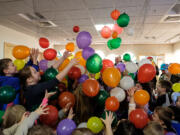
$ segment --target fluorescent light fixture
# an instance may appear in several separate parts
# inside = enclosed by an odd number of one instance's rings
[[[32,21],[28,16],[22,13],[19,13],[18,15],[26,20],[31,21]]]
[[[107,26],[111,28],[112,29],[114,24],[96,24],[94,25],[97,31],[99,31],[105,26]]]

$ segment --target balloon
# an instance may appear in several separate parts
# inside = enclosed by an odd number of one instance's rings
[[[58,69],[60,71],[61,71],[69,64],[70,60],[69,59],[65,59],[63,63],[62,63]]]
[[[110,96],[113,96],[117,98],[119,102],[121,102],[125,99],[126,95],[123,89],[122,89],[118,87],[114,88],[110,91]]]
[[[0,88],[0,103],[5,104],[7,104],[13,101],[16,97],[16,92],[14,88],[10,86],[4,86]]]
[[[124,14],[121,14],[117,20],[117,24],[121,27],[126,27],[129,23],[130,19],[128,15],[126,13],[122,13]]]
[[[81,70],[77,67],[73,66],[69,71],[68,73],[68,77],[75,80],[75,79],[79,79],[81,76]]]
[[[145,64],[152,64],[150,60],[148,59],[142,59],[138,64],[139,68],[140,67]]]
[[[127,76],[125,76],[121,79],[120,83],[120,87],[123,89],[128,90],[133,87],[134,87],[134,81],[131,77]]]
[[[75,55],[75,59],[76,57],[79,61],[79,64],[83,66],[87,65],[86,64],[86,60],[82,57],[82,51],[78,51]]]
[[[137,91],[136,91],[134,95],[134,99],[136,103],[136,104],[144,106],[145,105],[149,102],[150,98],[150,96],[148,92],[144,90],[139,90]]]
[[[38,65],[39,65],[39,68],[44,72],[47,70],[48,66],[48,61],[46,60],[41,60]]]
[[[100,72],[95,74],[95,79],[97,80],[101,77],[101,73]]]
[[[101,31],[101,36],[104,38],[109,38],[110,37],[112,33],[111,29],[107,26],[104,26]]]
[[[131,57],[130,54],[126,53],[123,55],[123,60],[126,61],[131,61]]]
[[[99,106],[103,107],[105,104],[106,99],[109,97],[109,93],[108,92],[104,90],[100,90],[97,96],[94,98],[96,102],[98,105]]]
[[[121,43],[121,38],[114,38],[116,39],[112,39],[110,43],[112,49],[116,49],[120,47]]]
[[[82,83],[88,79],[90,78],[86,75],[82,75],[79,79],[78,82],[81,83]]]
[[[60,121],[57,127],[57,135],[71,135],[74,130],[76,129],[76,125],[74,121],[70,119],[65,119],[61,121]]]
[[[73,42],[69,42],[66,46],[67,47],[65,47],[67,51],[72,52],[74,51],[75,47],[74,43]]]
[[[173,132],[168,132],[164,135],[177,135]]]
[[[47,60],[53,60],[57,55],[57,53],[55,49],[49,48],[50,49],[46,49],[43,53],[44,58]]]
[[[117,20],[120,15],[120,11],[116,9],[111,12],[111,17],[113,20]]]
[[[112,35],[113,40],[114,39],[117,38],[118,34],[115,30]]]
[[[114,49],[111,47],[111,41],[113,40],[108,40],[107,45],[110,50]]]
[[[115,66],[119,69],[120,69],[121,72],[124,72],[126,67],[125,68],[125,64],[123,63],[119,63]]]
[[[96,96],[99,92],[100,88],[99,84],[96,80],[92,79],[89,79],[85,81],[84,82],[82,85],[82,89],[84,94],[90,97],[92,97]]]
[[[174,104],[175,104],[175,103],[177,100],[178,96],[180,96],[180,93],[178,92],[173,92],[171,96],[171,98]]]
[[[103,68],[102,66],[101,72],[102,72],[106,69],[110,67],[114,67],[114,63],[110,60],[109,59],[105,59],[101,62],[103,63]]]
[[[20,46],[15,46],[13,49],[12,53],[15,58],[18,59],[23,59],[27,58],[30,54],[30,49],[29,48],[25,46],[19,45]]]
[[[47,112],[48,112],[48,114],[44,114],[40,116],[40,120],[42,123],[51,127],[55,126],[58,121],[58,112],[57,108],[51,105],[47,105],[46,108],[49,108]]]
[[[180,83],[177,83],[173,84],[172,88],[174,92],[180,92]]]
[[[44,77],[46,81],[54,79],[58,73],[58,71],[57,70],[53,68],[50,68],[46,70],[44,74]]]
[[[142,65],[139,69],[138,74],[138,79],[140,83],[146,83],[150,81],[154,78],[156,74],[156,70],[154,66],[151,64],[146,64]]]
[[[90,129],[94,134],[95,132],[95,134],[100,132],[103,128],[104,127],[102,121],[97,117],[91,117],[90,119],[89,117],[87,124],[87,128]]]
[[[24,69],[22,68],[26,65],[25,64],[24,60],[16,59],[14,62],[14,64],[16,67],[18,71],[22,69]]]
[[[180,64],[176,63],[173,63],[169,65],[168,70],[170,73],[176,75],[174,74],[179,74],[180,72]]]
[[[75,103],[75,97],[71,92],[65,91],[67,92],[62,92],[59,97],[58,99],[58,103],[61,108],[64,108],[69,102],[70,104],[70,106],[73,107]]]
[[[87,47],[83,49],[82,54],[83,58],[87,60],[87,59],[95,53],[95,50],[94,49],[90,47]]]
[[[43,48],[48,48],[49,46],[49,40],[46,38],[41,37],[39,40],[39,45]]]
[[[112,96],[113,97],[108,97],[105,102],[105,104],[106,110],[113,111],[113,112],[117,111],[120,105],[118,99],[116,97]]]
[[[102,78],[104,82],[104,83],[110,87],[115,87],[119,84],[121,77],[121,75],[118,69],[114,68],[107,68],[107,70],[106,68],[102,74]]]
[[[83,66],[79,65],[74,65],[77,67],[81,70],[81,74],[85,74],[86,70]]]
[[[126,69],[129,73],[133,73],[137,72],[138,68],[138,65],[137,67],[136,63],[131,62],[127,62],[126,65]]]
[[[75,26],[74,25],[73,30],[75,33],[79,32],[80,29],[79,26]]]
[[[162,65],[161,63],[160,70],[167,70],[168,68],[168,64],[163,63]]]
[[[87,128],[87,122],[83,122],[81,123],[76,127],[79,128]]]
[[[111,125],[113,127],[117,126],[117,122],[118,122],[117,116],[115,112],[113,112],[113,118],[114,118]],[[106,112],[107,112],[108,116],[110,111],[105,111],[104,111],[101,116],[105,121],[106,117]]]
[[[134,124],[136,128],[144,128],[148,122],[148,116],[144,110],[142,109],[136,109],[132,111],[131,112],[129,116],[130,121]]]
[[[117,32],[117,34],[121,34],[123,32],[123,28],[120,27],[116,24],[114,24],[112,30],[113,32]]]
[[[146,58],[149,59],[151,62],[153,59],[154,58],[150,56]]]
[[[97,54],[95,52],[95,54],[91,56],[87,59],[86,66],[87,70],[91,73],[96,73],[100,72],[100,71],[102,68],[102,61],[101,57]]]
[[[5,112],[6,111],[1,111],[0,109],[0,125],[3,121],[3,119],[2,118]]]
[[[92,40],[92,38],[89,32],[83,31],[81,32],[80,32],[76,38],[76,42],[79,49],[83,49],[87,47],[91,44]]]
[[[136,73],[128,73],[129,76],[131,76],[133,80],[135,79],[136,75]]]

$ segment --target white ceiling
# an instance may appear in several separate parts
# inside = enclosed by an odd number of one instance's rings
[[[180,33],[180,23],[162,23],[161,20],[168,12],[177,1],[175,0],[34,0],[34,5],[32,0],[0,0],[0,24],[17,30],[30,35],[36,36],[40,36],[44,35],[60,44],[69,40],[71,40],[77,36],[77,34],[73,33],[72,29],[74,25],[78,25],[81,29],[90,32],[93,37],[93,41],[94,43],[107,41],[100,36],[99,32],[95,30],[94,24],[102,24],[115,23],[110,17],[111,11],[116,8],[122,12],[126,12],[130,17],[130,23],[128,26],[120,36],[124,44],[166,44],[167,40]],[[58,26],[54,28],[41,28],[34,24],[22,18],[17,14],[21,13],[33,13],[35,10]],[[134,35],[129,35],[129,30],[134,31]]]

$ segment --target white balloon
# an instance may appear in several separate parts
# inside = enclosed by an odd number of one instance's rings
[[[121,102],[125,99],[126,95],[123,89],[122,89],[118,87],[114,88],[110,91],[110,96],[114,96],[119,100],[117,101]]]
[[[152,64],[152,62],[148,59],[144,58],[146,59],[142,59],[138,64],[139,68],[140,67],[145,64]]]
[[[120,87],[123,89],[127,90],[133,87],[134,87],[134,80],[129,76],[124,76],[120,81]]]
[[[85,74],[85,70],[86,71],[84,67],[80,65],[76,65],[76,67],[77,67],[81,70],[81,74]]]
[[[79,128],[87,128],[87,122],[83,122],[81,123],[76,127]]]
[[[137,67],[136,63],[131,62],[127,62],[126,65],[126,70],[130,73],[135,73],[138,69],[138,65]]]
[[[49,68],[54,65],[54,63],[57,61],[55,60],[51,60],[53,61],[48,61],[48,68]]]

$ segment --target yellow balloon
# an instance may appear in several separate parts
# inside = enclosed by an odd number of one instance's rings
[[[172,88],[174,92],[180,92],[180,83],[177,83],[173,84]]]
[[[14,62],[14,64],[16,67],[18,71],[22,69],[25,65],[25,64],[24,60],[22,60],[16,59]]]
[[[75,55],[75,59],[76,57],[79,61],[79,64],[83,66],[87,65],[86,64],[86,60],[82,57],[82,51],[78,51]]]
[[[62,81],[65,85],[67,87],[68,87],[68,83],[67,79],[64,78]]]
[[[95,78],[96,80],[100,78],[101,74],[100,72],[95,74]]]
[[[99,133],[103,128],[104,127],[102,121],[97,117],[91,117],[90,119],[89,117],[87,124],[87,128],[89,129],[94,133]]]

